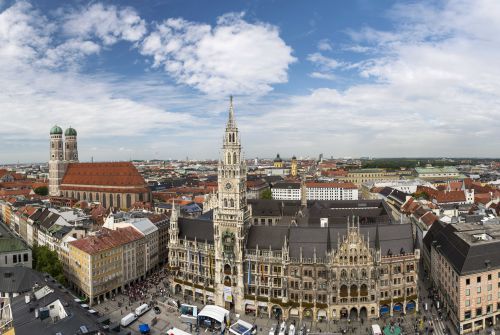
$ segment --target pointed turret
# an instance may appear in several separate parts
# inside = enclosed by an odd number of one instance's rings
[[[376,227],[375,244],[375,248],[378,252],[380,249],[380,245],[379,232],[379,228],[378,223]]]
[[[233,101],[233,97],[231,94],[230,98],[229,115],[228,117],[227,128],[230,129],[236,128],[236,125],[234,115]]]

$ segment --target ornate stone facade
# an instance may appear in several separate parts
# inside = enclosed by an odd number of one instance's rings
[[[304,195],[302,201],[288,202],[266,200],[260,206],[257,199],[249,208],[245,195],[246,166],[241,154],[241,146],[231,101],[223,145],[222,158],[219,162],[217,204],[216,208],[196,219],[181,218],[175,205],[170,221],[169,266],[172,273],[171,286],[177,293],[182,293],[205,303],[213,302],[239,313],[257,313],[272,317],[313,319],[370,318],[385,314],[415,311],[418,305],[417,294],[417,272],[420,255],[419,249],[415,248],[410,225],[391,224],[389,216],[379,216],[386,208],[375,201],[359,204],[355,212],[364,214],[352,216],[353,211],[346,207],[358,202],[307,202]],[[330,213],[336,205],[337,214]],[[344,212],[352,214],[333,217]],[[266,225],[260,224],[265,217]]]

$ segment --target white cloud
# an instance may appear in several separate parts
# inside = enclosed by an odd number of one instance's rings
[[[100,3],[94,3],[82,8],[74,9],[64,15],[63,31],[68,35],[82,39],[86,39],[96,37],[102,40],[105,45],[110,45],[115,43],[120,40],[135,42],[141,39],[146,34],[146,25],[144,20],[137,14],[135,10],[129,7],[119,8],[113,5],[104,5]]]
[[[334,59],[324,56],[320,53],[316,52],[317,53],[309,54],[307,58],[307,59],[321,69],[327,71],[332,70],[336,68],[340,65],[340,63]]]
[[[327,57],[318,52],[307,55],[307,60],[312,63],[316,70],[308,75],[313,78],[333,80],[337,77],[333,74],[333,70],[337,68],[343,64],[340,63],[332,58]]]
[[[319,41],[317,46],[318,50],[323,51],[330,51],[333,49],[331,41],[327,39],[323,39]]]
[[[500,153],[500,70],[500,2],[484,0],[472,2],[452,0],[436,7],[429,5],[397,5],[390,14],[395,23],[394,30],[380,31],[368,27],[359,31],[350,32],[353,42],[361,47],[357,51],[366,50],[365,59],[356,64],[348,65],[351,70],[356,70],[361,77],[369,79],[360,84],[352,84],[345,90],[328,88],[316,89],[307,95],[293,97],[276,104],[264,115],[260,115],[251,130],[261,150],[266,150],[266,143],[275,143],[276,147],[287,148],[289,153],[306,154],[319,151],[338,156],[479,156],[498,157]],[[313,59],[317,61],[323,59],[317,55]]]
[[[330,73],[317,72],[313,72],[309,74],[311,76],[309,77],[320,79],[333,80],[337,77],[334,74]]]
[[[141,53],[153,57],[155,67],[161,67],[179,83],[193,87],[207,94],[214,96],[233,94],[262,95],[272,90],[272,84],[284,83],[288,81],[287,72],[289,65],[296,60],[292,55],[292,49],[280,38],[278,29],[274,26],[261,22],[249,23],[244,20],[242,14],[228,14],[218,18],[216,26],[212,27],[208,25],[191,22],[181,19],[169,19],[157,25],[153,32],[148,35],[142,44]]]
[[[166,86],[157,79],[125,79],[113,74],[86,74],[79,72],[75,65],[84,60],[86,56],[98,53],[102,43],[112,43],[113,39],[137,40],[137,35],[124,29],[119,33],[107,29],[96,29],[95,37],[72,34],[65,39],[60,34],[61,28],[57,19],[50,19],[27,2],[18,2],[0,12],[0,93],[0,114],[2,122],[0,137],[2,144],[2,160],[46,160],[48,131],[52,125],[57,123],[64,127],[74,126],[80,134],[81,157],[88,160],[90,153],[84,151],[87,146],[98,148],[96,159],[106,160],[121,158],[116,147],[135,148],[135,156],[148,151],[149,141],[154,141],[154,133],[160,129],[173,135],[179,133],[179,129],[188,125],[199,126],[203,121],[184,110],[172,112],[162,98],[157,98],[167,92],[177,100],[169,104],[174,107],[178,100],[185,99],[182,91]],[[126,22],[136,22],[129,9],[125,11],[114,8],[118,17]],[[143,93],[140,98],[134,95],[137,91]],[[81,15],[89,15],[86,8]]]
[[[22,62],[28,62],[42,57],[50,44],[52,37],[51,35],[55,28],[53,24],[51,23],[28,3],[20,1],[0,12],[0,62],[12,62],[11,64]]]

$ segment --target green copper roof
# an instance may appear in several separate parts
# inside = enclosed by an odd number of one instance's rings
[[[70,127],[65,131],[65,136],[77,136],[77,132],[74,128]]]
[[[50,133],[50,135],[61,134],[62,136],[63,131],[59,126],[55,125],[51,128]]]

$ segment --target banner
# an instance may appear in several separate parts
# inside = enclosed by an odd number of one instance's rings
[[[198,260],[199,268],[198,270],[200,275],[203,275],[203,271],[202,260],[201,253],[202,252],[198,251]]]
[[[250,258],[248,261],[248,270],[247,268],[248,272],[247,285],[250,285],[251,279],[251,267]]]
[[[229,302],[233,302],[232,292],[231,287],[227,286],[224,286],[223,291],[224,301]]]

